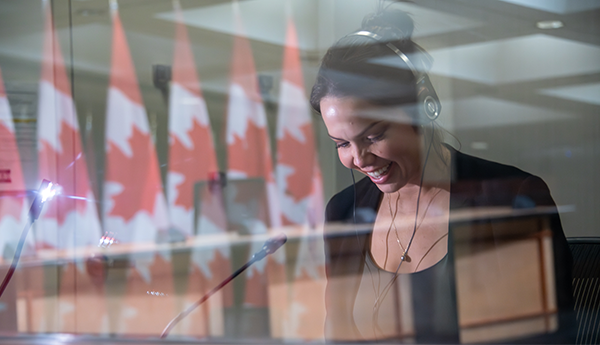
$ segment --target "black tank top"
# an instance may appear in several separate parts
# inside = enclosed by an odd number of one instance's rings
[[[459,343],[458,318],[454,275],[452,245],[448,245],[449,251],[445,257],[434,265],[424,270],[410,274],[400,274],[394,280],[394,273],[383,270],[375,264],[370,254],[366,255],[359,289],[354,303],[353,314],[355,324],[364,340],[375,341],[381,341],[400,340],[406,342],[429,343]]]

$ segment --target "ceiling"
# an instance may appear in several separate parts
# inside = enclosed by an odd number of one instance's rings
[[[441,85],[441,97],[468,103],[470,97],[478,97],[475,103],[488,102],[495,110],[499,100],[524,106],[543,107],[549,98],[566,100],[570,111],[580,109],[597,111],[600,97],[600,0],[503,0],[418,0],[395,5],[412,14],[416,24],[415,39],[433,55],[435,63],[431,72],[433,81]],[[320,58],[328,46],[338,38],[358,28],[363,16],[376,8],[378,0],[247,0],[238,2],[245,30],[252,43],[254,57],[260,74],[269,75],[278,80],[284,41],[287,15],[291,15],[296,24],[308,83],[312,80]],[[52,4],[57,28],[64,53],[77,73],[107,75],[109,68],[111,29],[108,0],[53,0]],[[34,89],[39,75],[39,64],[42,42],[42,5],[40,0],[0,0],[0,62],[9,90]],[[188,27],[204,90],[222,93],[226,91],[233,30],[231,0],[181,0],[185,21]],[[174,32],[174,18],[171,0],[120,0],[119,8],[141,84],[151,86],[151,64],[171,64]],[[543,30],[536,27],[536,22],[546,20],[560,20],[565,26],[552,30]],[[276,85],[271,95],[275,100],[277,92]]]

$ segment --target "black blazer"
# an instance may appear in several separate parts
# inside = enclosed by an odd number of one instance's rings
[[[508,206],[514,209],[521,209],[548,206],[544,209],[557,209],[548,188],[542,179],[514,167],[493,162],[467,155],[449,147],[452,157],[452,166],[450,200],[450,213],[467,208],[474,208]],[[353,319],[353,307],[360,280],[346,281],[342,287],[331,282],[330,278],[350,274],[361,275],[372,228],[366,228],[351,234],[328,230],[327,226],[324,233],[326,262],[326,270],[328,281],[326,292],[326,338],[331,340],[342,339],[355,339],[359,334]],[[554,334],[523,341],[530,342],[554,342],[569,343],[575,340],[572,336],[574,328],[571,273],[572,261],[570,251],[563,232],[558,212],[546,212],[552,234],[557,301],[557,306],[559,313],[559,331]],[[335,222],[365,224],[373,224],[382,193],[369,178],[365,178],[355,184],[356,196],[352,185],[331,198],[326,209],[326,222]],[[494,238],[497,234],[496,223],[489,219],[478,219],[477,223],[484,224]],[[449,244],[453,243],[453,231],[457,224],[451,221],[449,228]],[[448,320],[452,325],[458,333],[457,320]],[[345,334],[339,334],[336,330],[341,324]],[[449,245],[449,254],[451,255],[453,245]],[[458,334],[455,339],[450,342],[458,341]],[[356,199],[356,208],[353,206]]]

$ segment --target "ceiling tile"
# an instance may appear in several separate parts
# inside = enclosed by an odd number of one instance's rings
[[[278,0],[257,0],[239,2],[240,11],[245,31],[248,38],[275,44],[283,45],[285,41],[286,23],[286,2]],[[233,20],[233,8],[232,3],[224,3],[219,5],[188,9],[183,11],[185,24],[196,27],[233,35],[235,28]],[[316,43],[318,26],[311,25],[314,21],[317,5],[317,0],[293,0],[290,4],[299,35],[298,40],[301,49],[316,49]],[[175,21],[175,13],[170,11],[156,14],[155,17],[170,21]]]
[[[600,105],[600,83],[594,83],[592,84],[578,85],[556,88],[551,88],[539,90],[539,93],[564,99],[587,103],[596,105]]]
[[[454,101],[454,130],[467,130],[471,129],[510,126],[540,122],[572,119],[573,115],[567,113],[545,108],[533,106],[486,97],[475,97],[471,98]]]
[[[499,0],[509,3],[516,4],[522,6],[545,11],[560,14],[565,14],[600,8],[600,1],[596,0]]]
[[[435,60],[431,73],[492,85],[520,82],[600,72],[600,47],[542,34],[533,35],[446,48],[429,51]]]
[[[328,8],[322,1],[314,0],[290,0],[290,4],[299,35],[299,45],[302,50],[315,50],[326,49],[337,39],[358,29],[365,15],[376,11],[378,0],[349,1],[345,0],[333,0]],[[246,35],[251,39],[280,45],[284,45],[285,41],[286,17],[285,1],[277,0],[256,0],[239,2],[239,4]],[[426,36],[466,29],[482,25],[479,21],[465,18],[409,4],[399,4],[395,6],[411,14],[415,22],[414,37]],[[187,25],[233,35],[234,31],[232,8],[231,2],[219,5],[188,9],[184,11],[184,20]],[[331,42],[319,42],[319,36],[328,33],[321,32],[327,28],[332,28],[333,32]],[[175,21],[174,11],[158,13],[156,17],[164,20]],[[331,13],[322,13],[327,8],[331,9]],[[329,22],[320,26],[319,22],[325,20]]]

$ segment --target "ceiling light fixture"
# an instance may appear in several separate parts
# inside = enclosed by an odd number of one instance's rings
[[[544,21],[540,21],[536,23],[536,26],[540,29],[556,29],[561,28],[565,25],[562,21],[558,20],[548,20]]]
[[[102,9],[84,8],[83,8],[76,11],[76,14],[83,17],[98,16],[103,16],[106,12],[106,11]]]

